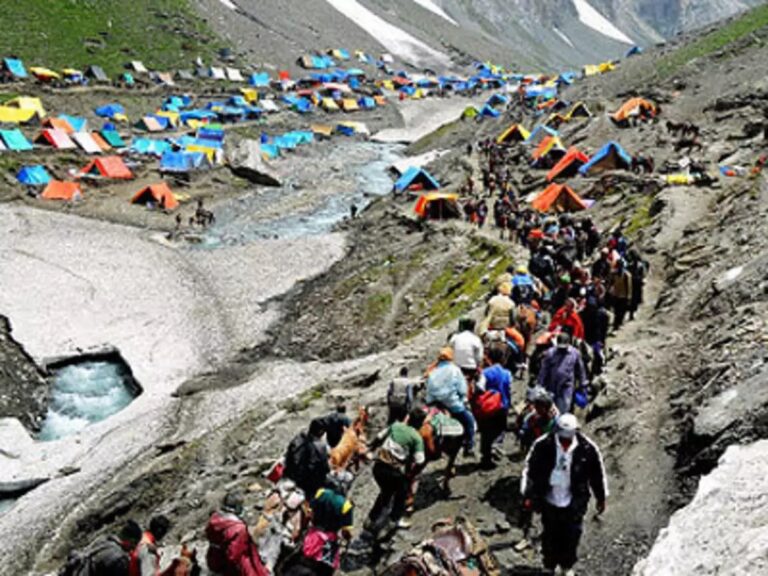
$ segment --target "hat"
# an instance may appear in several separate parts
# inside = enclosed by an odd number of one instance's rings
[[[512,287],[510,283],[509,282],[505,282],[500,285],[498,289],[499,293],[503,295],[508,296],[510,295],[512,291]]]
[[[445,347],[440,350],[438,357],[438,361],[453,361],[454,357],[454,352],[452,348],[448,347]]]
[[[577,430],[579,426],[578,421],[575,415],[568,413],[569,414],[564,414],[559,417],[556,424],[556,435],[561,438],[573,438],[576,434]]]
[[[528,274],[528,270],[527,266],[523,265],[519,265],[515,270],[517,274]]]

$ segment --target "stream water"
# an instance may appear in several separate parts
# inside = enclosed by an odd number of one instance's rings
[[[258,191],[216,207],[216,224],[207,231],[202,246],[207,248],[246,243],[268,238],[294,238],[327,233],[348,215],[353,204],[361,211],[375,198],[391,193],[393,182],[387,171],[388,167],[402,158],[403,146],[394,144],[383,144],[350,140],[340,142],[333,146],[318,146],[306,163],[296,159],[291,159],[297,166],[295,172],[285,181],[282,187]]]
[[[39,436],[39,440],[48,441],[58,439],[78,432],[90,424],[103,420],[125,408],[136,398],[137,392],[127,367],[122,363],[114,361],[85,361],[67,365],[54,371],[53,381],[48,411]]]

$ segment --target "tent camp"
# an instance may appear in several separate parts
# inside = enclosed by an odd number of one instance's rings
[[[28,151],[33,149],[33,146],[19,129],[14,129],[10,130],[0,130],[0,138],[4,143],[6,148],[11,151]]]
[[[122,138],[118,132],[114,130],[103,130],[99,133],[103,138],[111,147],[116,148],[124,148],[126,145]]]
[[[80,171],[80,176],[98,177],[110,179],[133,179],[133,174],[125,164],[121,157],[113,155],[102,158],[95,159]]]
[[[136,129],[148,132],[159,132],[164,130],[165,128],[159,119],[153,116],[145,116],[138,121],[135,125]]]
[[[587,204],[569,186],[552,183],[532,201],[532,207],[539,212],[547,212],[551,211],[564,212],[573,212],[587,209]]]
[[[630,99],[621,106],[619,110],[612,115],[613,120],[618,126],[627,127],[633,118],[652,118],[656,116],[658,111],[656,105],[648,100],[637,97]]]
[[[204,170],[210,168],[211,165],[205,153],[199,152],[177,152],[167,151],[162,155],[160,163],[160,173],[186,173],[198,170]]]
[[[500,117],[501,113],[490,105],[486,104],[482,108],[479,113],[480,117],[485,117],[496,118]]]
[[[125,65],[126,69],[134,73],[140,74],[144,74],[148,73],[148,71],[144,64],[140,61],[132,61]]]
[[[59,150],[75,149],[77,147],[68,134],[64,130],[56,128],[48,128],[50,129],[45,129],[35,138],[34,143],[37,144],[47,145]]]
[[[0,63],[0,69],[13,78],[18,79],[26,79],[28,75],[23,63],[21,60],[12,58],[4,58]]]
[[[421,195],[416,202],[414,208],[414,212],[422,219],[434,219],[439,220],[453,218],[459,218],[462,213],[458,204],[459,195],[454,193],[430,192]]]
[[[577,175],[580,167],[587,163],[589,159],[587,155],[583,153],[575,147],[570,147],[565,154],[552,168],[547,175],[547,180],[551,182],[557,179],[565,179]]]
[[[47,200],[53,200],[76,201],[82,199],[82,192],[78,183],[74,182],[66,182],[51,180],[47,185],[40,197]]]
[[[577,102],[568,112],[565,116],[569,121],[574,118],[589,118],[593,115],[584,102]]]
[[[497,144],[506,144],[514,142],[521,142],[526,140],[530,137],[530,133],[520,124],[513,124],[497,137]]]
[[[87,127],[87,119],[83,117],[80,117],[67,114],[60,114],[57,118],[64,120],[72,127],[74,132],[82,132],[86,131]]]
[[[566,150],[562,142],[559,137],[550,136],[541,141],[541,142],[534,151],[532,155],[532,165],[538,168],[550,168],[556,164],[566,154]]]
[[[86,69],[85,73],[86,77],[94,81],[95,82],[106,83],[110,81],[109,77],[101,66],[95,65],[91,65]]]
[[[579,169],[579,173],[583,175],[595,175],[609,170],[622,169],[627,170],[631,168],[632,160],[632,156],[625,151],[617,142],[611,141],[602,148],[590,158],[590,160]]]
[[[125,108],[121,104],[115,103],[104,105],[97,108],[95,110],[96,115],[100,117],[113,119],[116,120],[126,120],[125,112]]]
[[[60,118],[52,118],[50,117],[45,119],[42,123],[42,128],[48,128],[61,130],[65,132],[70,135],[76,131],[73,127],[66,119]]]
[[[33,165],[31,166],[26,166],[21,168],[17,175],[17,180],[22,184],[30,186],[40,186],[48,184],[50,182],[51,178],[44,166],[40,165]]]
[[[328,97],[322,99],[321,104],[321,108],[327,112],[339,112],[339,107],[333,99]]]
[[[102,148],[93,138],[90,133],[84,132],[78,132],[71,135],[72,140],[84,151],[88,154],[98,154],[102,152]]]
[[[98,145],[102,152],[108,152],[112,150],[112,148],[98,132],[94,131],[90,133],[90,135],[94,142]]]
[[[428,172],[425,169],[417,167],[410,167],[403,174],[394,184],[394,193],[400,193],[407,191],[438,190],[440,186],[436,179]]]
[[[234,82],[244,82],[245,80],[240,70],[235,68],[229,67],[225,69],[226,75],[228,80]]]
[[[559,137],[559,132],[553,129],[543,125],[539,125],[531,132],[528,138],[526,138],[525,143],[529,145],[536,146],[540,145],[542,141],[549,137]]]
[[[138,191],[131,199],[131,203],[136,204],[150,205],[167,210],[173,210],[179,206],[179,203],[175,196],[165,182],[161,182],[147,186]]]

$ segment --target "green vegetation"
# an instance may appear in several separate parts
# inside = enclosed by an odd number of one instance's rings
[[[454,132],[460,124],[461,120],[457,118],[457,120],[444,124],[436,130],[424,136],[420,139],[413,143],[408,148],[408,153],[411,155],[419,155],[435,147],[438,142],[444,137]]]
[[[199,17],[194,13],[186,0],[134,0],[130,2],[114,0],[0,0],[3,28],[0,38],[0,55],[18,55],[28,67],[36,65],[59,69],[70,66],[83,68],[90,64],[100,65],[110,74],[117,74],[129,60],[142,60],[148,67],[161,70],[184,67],[189,68],[197,55],[209,60],[220,46]]]
[[[634,212],[627,226],[625,231],[628,236],[633,236],[643,229],[651,225],[653,220],[650,211],[654,200],[654,196],[650,195],[639,197],[636,203]]]
[[[768,6],[761,6],[748,12],[743,16],[687,45],[676,50],[670,54],[659,59],[656,63],[656,70],[662,78],[668,77],[692,60],[712,54],[727,47],[731,44],[764,27],[768,26]]]
[[[502,247],[482,240],[477,240],[475,245],[470,252],[471,259],[474,264],[460,273],[451,268],[445,269],[430,285],[426,301],[432,303],[429,309],[430,325],[435,328],[443,326],[469,310],[490,290],[490,286],[482,280],[487,276],[492,281],[514,263],[512,258],[506,255]]]
[[[371,324],[379,321],[388,313],[392,306],[392,293],[377,293],[368,297],[363,315],[365,324]]]

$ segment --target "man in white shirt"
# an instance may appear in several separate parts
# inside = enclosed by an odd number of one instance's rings
[[[459,331],[451,337],[449,343],[454,352],[454,362],[464,373],[465,377],[474,381],[482,365],[484,354],[484,349],[483,344],[479,337],[475,334],[475,321],[468,318],[462,318],[459,322]]]
[[[605,512],[608,491],[605,470],[599,449],[589,438],[578,432],[578,421],[573,414],[565,414],[559,417],[554,431],[538,439],[533,445],[527,457],[521,487],[525,508],[542,513],[542,550],[544,567],[558,574],[575,575],[573,568],[578,559],[577,552],[583,528],[583,518],[587,511],[591,493],[596,497],[598,514]]]

